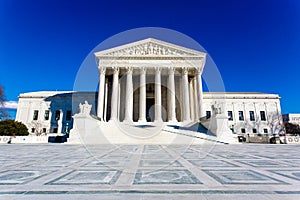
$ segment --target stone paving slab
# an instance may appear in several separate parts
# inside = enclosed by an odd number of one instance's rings
[[[0,199],[143,199],[256,199],[300,199],[300,162],[299,145],[288,145],[250,144],[228,145],[219,144],[213,145],[193,145],[189,146],[181,145],[105,145],[96,146],[55,144],[26,145],[22,144],[0,145]]]

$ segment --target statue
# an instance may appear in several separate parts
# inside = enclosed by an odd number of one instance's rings
[[[79,105],[79,114],[90,115],[91,110],[92,106],[91,104],[90,106],[86,100],[83,105],[81,102]]]
[[[212,110],[214,114],[214,115],[221,114],[222,114],[222,108],[220,104],[216,102],[214,103],[216,104],[212,105]]]
[[[83,113],[83,106],[80,102],[79,107],[79,113]]]

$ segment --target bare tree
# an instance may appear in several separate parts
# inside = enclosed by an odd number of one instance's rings
[[[265,142],[270,139],[276,137],[283,135],[284,135],[285,131],[285,129],[280,115],[277,114],[277,112],[270,112],[267,117],[263,120],[262,120],[260,116],[255,116],[254,120],[246,119],[243,123],[239,123],[236,127],[239,128],[237,129],[244,128],[246,133],[245,132],[244,137],[249,137],[253,138],[250,140],[255,141],[261,141],[265,140]]]
[[[266,118],[265,120],[262,120],[260,116],[255,116],[255,119],[251,121],[250,119],[246,119],[243,124],[240,124],[240,127],[242,127],[246,128],[246,130],[256,129],[256,134],[267,135],[271,136],[275,135],[279,135],[284,134],[285,130],[284,127],[282,120],[279,115],[275,112],[270,112]],[[267,132],[264,132],[264,129],[267,129]]]
[[[286,133],[290,134],[299,135],[300,135],[300,126],[298,124],[288,123],[290,122],[285,122],[284,125],[285,125]]]
[[[271,133],[274,135],[272,136],[277,135],[281,135],[285,134],[285,127],[281,118],[281,116],[279,116],[275,113],[271,113],[268,117],[268,121],[270,129],[271,129]]]
[[[44,125],[42,121],[32,121],[29,126],[31,129],[31,134],[33,134],[37,136],[45,135],[47,134],[44,129],[44,127],[43,129]]]

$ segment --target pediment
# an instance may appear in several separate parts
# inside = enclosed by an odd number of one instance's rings
[[[99,58],[104,57],[151,57],[155,56],[160,57],[205,57],[206,53],[198,51],[177,45],[151,38],[147,38],[149,39],[146,39],[131,43],[119,46],[105,50],[101,51],[95,53],[95,56]]]

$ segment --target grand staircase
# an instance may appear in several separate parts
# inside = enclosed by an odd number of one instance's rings
[[[181,126],[170,125],[171,128],[165,129],[165,131],[167,131],[171,132],[175,134],[182,135],[193,138],[195,138],[195,140],[199,140],[205,142],[212,143],[210,142],[222,144],[227,144],[229,143],[220,140],[215,136],[205,127],[200,123],[194,122],[189,126],[185,126],[181,127]]]
[[[227,142],[220,140],[210,132],[209,132],[207,128],[200,123],[194,122],[176,125],[172,125],[167,123],[147,123],[143,124],[137,123],[128,123],[111,121],[107,122],[102,122],[95,116],[89,116],[85,117],[75,118],[74,123],[74,129],[72,129],[68,142],[73,143],[96,144],[213,144],[227,144]]]

